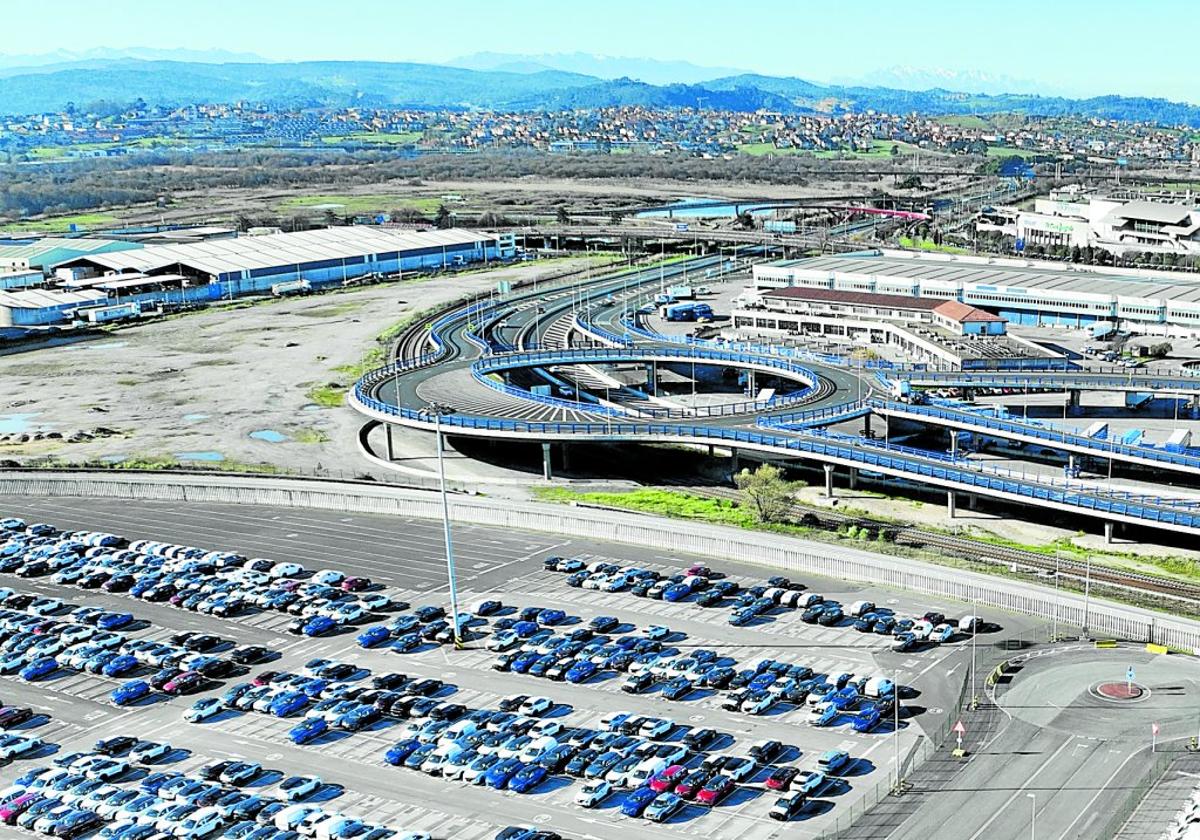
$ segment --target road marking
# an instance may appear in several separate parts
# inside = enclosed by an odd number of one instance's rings
[[[1074,741],[1074,736],[1070,736],[1036,771],[1029,775],[1025,782],[1018,788],[968,840],[977,840],[986,833],[988,828],[1014,800],[1024,792],[1037,776],[1041,774],[1052,762],[1062,752]]]
[[[1135,756],[1139,754],[1142,750],[1138,749],[1128,755],[1125,759],[1113,772],[1105,782],[1096,792],[1083,808],[1078,815],[1067,827],[1060,836],[1060,840],[1065,840],[1069,832],[1076,824],[1088,811],[1099,797],[1106,791],[1109,785],[1113,780]]]

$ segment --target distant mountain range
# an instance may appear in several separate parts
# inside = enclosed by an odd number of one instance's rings
[[[98,100],[130,102],[140,98],[152,105],[248,101],[283,107],[388,107],[532,110],[614,106],[699,107],[748,112],[763,109],[791,113],[812,112],[834,114],[872,109],[891,113],[980,114],[1014,112],[1038,115],[1068,115],[1200,126],[1200,107],[1152,98],[1108,96],[1080,99],[1019,93],[964,93],[938,87],[918,92],[896,88],[819,84],[801,79],[741,73],[685,84],[659,84],[622,77],[608,79],[584,73],[524,66],[519,71],[495,69],[480,70],[429,64],[354,61],[279,63],[144,60],[139,58],[84,59],[35,67],[0,69],[0,113],[25,114],[62,110],[69,102],[82,108]]]
[[[685,61],[669,61],[641,58],[604,56],[580,52],[532,55],[488,52],[480,52],[452,60],[447,65],[468,69],[526,73],[554,70],[592,76],[604,80],[627,78],[655,85],[700,84],[709,80],[749,72],[738,68],[701,66]]]

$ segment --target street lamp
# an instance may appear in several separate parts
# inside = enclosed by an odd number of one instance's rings
[[[426,421],[431,415],[434,419],[440,491],[448,582],[450,594],[452,617],[451,626],[456,650],[462,648],[461,630],[458,617],[459,613],[456,585],[455,566],[453,553],[443,453],[443,438],[441,426],[441,416],[454,413],[453,407],[437,403],[430,403],[428,407],[419,412],[419,416]]]
[[[1036,840],[1036,794],[1031,792],[1025,795],[1031,800],[1031,827],[1030,836],[1031,840]]]

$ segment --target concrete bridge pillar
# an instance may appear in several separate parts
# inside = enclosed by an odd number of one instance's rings
[[[649,395],[657,395],[657,374],[656,363],[652,361],[646,364],[646,390]]]
[[[1072,389],[1068,391],[1068,411],[1071,416],[1081,416],[1082,410],[1080,399],[1080,391],[1077,389]]]
[[[958,435],[956,429],[950,427],[949,431],[950,443],[950,454],[952,458],[958,458],[959,442]]]
[[[1077,473],[1077,466],[1076,455],[1072,453],[1068,453],[1068,472],[1073,478]]]
[[[858,477],[858,472],[857,468],[851,467],[849,470],[849,488],[853,490],[857,489]]]
[[[551,443],[542,443],[543,463],[543,474],[544,480],[549,481],[552,479],[551,449]]]
[[[954,490],[947,490],[947,498],[948,518],[954,519],[956,515],[956,494]]]
[[[565,471],[570,471],[570,449],[567,443],[561,444],[562,468]]]
[[[385,423],[386,443],[386,448],[387,458],[389,462],[394,461],[393,427],[391,423]]]
[[[862,435],[867,438],[872,438],[872,414],[869,413],[864,416],[864,423]]]
[[[731,448],[730,452],[731,454],[731,474],[736,475],[740,470],[740,465],[739,450],[736,448]],[[710,453],[712,450],[712,446],[710,446]]]
[[[834,494],[833,482],[834,472],[835,468],[833,464],[824,464],[825,494],[827,498],[833,498]]]
[[[1106,521],[1104,524],[1104,541],[1106,545],[1112,545],[1114,536],[1115,523],[1111,521]]]
[[[714,457],[715,449],[713,444],[708,444],[707,447],[709,458]]]

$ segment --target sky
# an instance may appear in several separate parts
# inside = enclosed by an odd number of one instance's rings
[[[56,0],[50,7],[34,3],[5,3],[6,53],[38,53],[61,49],[148,47],[253,53],[271,60],[359,59],[437,63],[481,51],[530,54],[574,52],[692,62],[820,81],[855,79],[892,66],[986,74],[1036,82],[1049,93],[1141,95],[1200,102],[1200,87],[1191,42],[1200,26],[1200,3],[1190,0],[1162,0],[1141,4],[1118,0],[912,0],[906,3],[871,0],[605,0],[599,3],[541,0],[456,0],[452,3],[400,0]],[[19,32],[29,32],[28,48],[21,50]]]

